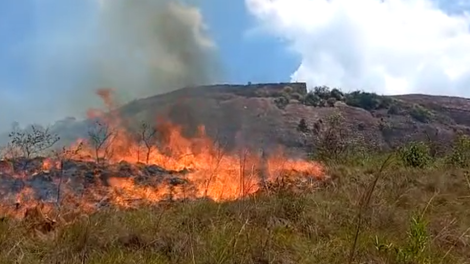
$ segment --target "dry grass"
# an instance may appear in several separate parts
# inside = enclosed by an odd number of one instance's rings
[[[102,211],[88,217],[80,217],[70,225],[62,226],[58,222],[51,232],[39,231],[42,227],[32,220],[19,222],[3,219],[0,223],[0,263],[216,263],[347,263],[355,236],[358,210],[361,199],[376,174],[376,165],[370,164],[366,166],[332,166],[329,172],[333,180],[319,190],[301,195],[284,192],[262,195],[233,202],[219,203],[203,200],[191,202],[178,202],[130,211]],[[376,186],[368,205],[363,211],[360,231],[355,249],[354,263],[470,263],[470,185],[467,172],[463,170],[448,170],[435,168],[426,170],[406,169],[393,164],[386,168]]]

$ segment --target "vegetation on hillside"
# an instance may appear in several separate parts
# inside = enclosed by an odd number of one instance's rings
[[[288,105],[291,100],[296,100],[307,106],[316,107],[334,107],[337,102],[341,102],[349,106],[361,108],[368,111],[384,111],[389,115],[407,115],[419,122],[426,123],[431,121],[433,115],[432,111],[418,104],[408,105],[401,101],[388,96],[383,96],[372,92],[356,91],[345,93],[336,87],[332,89],[326,86],[321,86],[315,87],[305,95],[294,92],[292,88],[287,86],[283,91],[275,95],[275,103],[280,109],[284,109]]]
[[[386,152],[376,149],[343,130],[341,115],[335,115],[311,125],[304,120],[299,122],[298,132],[306,135],[312,159],[324,162],[329,177],[314,189],[298,192],[293,190],[287,181],[280,181],[247,198],[229,202],[216,202],[206,199],[191,201],[169,201],[151,206],[144,206],[131,210],[105,209],[89,215],[78,214],[65,224],[58,221],[44,230],[45,220],[39,207],[21,222],[4,216],[0,222],[0,263],[264,263],[395,263],[399,264],[420,263],[467,263],[470,258],[470,179],[468,168],[470,161],[470,138],[462,134],[457,136],[449,151],[435,154],[433,150],[438,141],[412,142],[394,150]],[[37,155],[36,150],[52,146],[56,138],[45,131],[34,130],[28,135],[12,133],[11,147],[20,151],[19,155]],[[359,98],[359,94],[354,102],[365,107],[383,107],[385,102]],[[96,136],[96,148],[103,147],[111,132],[100,130],[91,136]],[[155,134],[142,125],[142,139]],[[153,139],[144,144],[150,150],[158,144]],[[349,97],[338,92],[339,101]],[[97,163],[108,158],[96,155]]]

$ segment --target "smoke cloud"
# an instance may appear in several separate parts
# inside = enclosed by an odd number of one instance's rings
[[[35,123],[50,123],[68,116],[83,117],[89,107],[99,107],[101,102],[94,92],[100,88],[114,88],[118,97],[124,102],[167,92],[184,87],[217,82],[220,75],[216,47],[207,34],[208,29],[198,8],[183,2],[174,0],[93,0],[89,2],[89,9],[94,11],[79,19],[66,21],[71,14],[62,13],[56,20],[64,25],[55,26],[68,34],[51,34],[38,37],[18,54],[29,63],[27,69],[31,78],[25,83],[26,91],[5,92],[0,90],[0,102],[2,109],[0,116],[0,127],[7,128],[12,121],[18,121],[22,124]]]

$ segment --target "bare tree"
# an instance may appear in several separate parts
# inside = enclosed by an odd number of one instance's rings
[[[60,137],[56,134],[50,132],[48,128],[39,128],[33,125],[32,125],[29,132],[25,130],[20,130],[18,129],[10,133],[9,136],[11,140],[10,145],[19,151],[23,157],[29,159],[33,156],[40,154],[44,151],[52,147],[56,143],[60,140]]]
[[[138,136],[138,140],[140,144],[142,144],[145,148],[145,161],[147,165],[149,162],[150,156],[152,152],[156,147],[157,139],[157,130],[156,128],[151,126],[144,122],[142,122],[140,128]]]
[[[79,154],[83,147],[83,143],[81,141],[78,145],[72,148],[62,147],[62,149],[53,151],[53,154],[55,158],[59,163],[59,182],[57,188],[57,196],[56,201],[57,205],[61,205],[60,204],[61,195],[60,197],[63,180],[64,164],[64,163],[69,160],[73,159],[79,156]]]
[[[97,163],[100,163],[106,159],[111,157],[112,153],[111,144],[116,133],[106,124],[99,121],[96,121],[94,126],[91,127],[88,132],[90,145],[94,148],[94,157]]]
[[[313,125],[312,134],[313,132],[313,147],[318,155],[323,158],[331,159],[336,160],[346,153],[351,145],[351,139],[349,134],[347,130],[344,126],[344,118],[339,114],[333,114],[327,118],[325,122],[321,119]]]

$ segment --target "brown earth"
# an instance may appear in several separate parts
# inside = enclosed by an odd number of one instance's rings
[[[306,83],[267,83],[265,84],[231,85],[226,84],[185,88],[165,94],[137,100],[123,106],[120,110],[125,118],[138,122],[144,120],[151,123],[157,122],[158,117],[168,118],[173,122],[183,125],[188,136],[197,131],[197,125],[205,125],[207,134],[225,145],[229,150],[237,146],[245,146],[261,150],[268,150],[280,144],[293,153],[304,154],[306,135],[296,129],[302,117],[310,127],[316,122],[338,112],[344,117],[344,125],[351,134],[362,137],[378,146],[387,147],[399,145],[409,140],[418,138],[425,139],[429,135],[439,142],[445,143],[451,140],[456,131],[470,132],[470,99],[451,97],[416,94],[389,96],[399,103],[401,110],[399,114],[389,114],[387,109],[369,111],[358,107],[349,106],[342,102],[337,102],[334,107],[318,107],[308,106],[292,98],[285,107],[278,107],[276,100],[285,95],[285,87],[291,87],[291,92],[303,97],[307,92]],[[87,123],[66,119],[57,123],[51,131],[57,132],[68,142],[87,135]],[[417,121],[408,112],[415,105],[420,105],[433,115],[427,123]]]
[[[411,108],[414,104],[419,104],[432,113],[432,117],[428,123],[420,122],[411,117],[406,111],[393,115],[387,113],[387,109],[371,111],[356,107],[349,106],[342,102],[337,102],[334,107],[317,107],[307,106],[292,98],[284,109],[279,108],[275,101],[286,86],[293,87],[293,92],[303,95],[307,92],[306,83],[279,83],[277,84],[228,85],[218,85],[183,89],[170,93],[147,98],[135,101],[123,107],[122,111],[128,117],[135,119],[151,119],[158,115],[167,116],[176,123],[183,124],[188,132],[195,131],[195,127],[200,124],[204,124],[209,135],[225,142],[229,148],[241,144],[257,148],[268,149],[278,144],[282,145],[293,151],[304,149],[305,135],[297,131],[297,126],[302,117],[310,125],[333,114],[338,111],[344,118],[344,124],[352,134],[364,136],[367,140],[381,146],[395,146],[411,139],[427,137],[426,134],[441,142],[446,142],[451,140],[456,131],[470,132],[470,100],[463,98],[414,94],[393,96],[400,104],[403,109]]]

